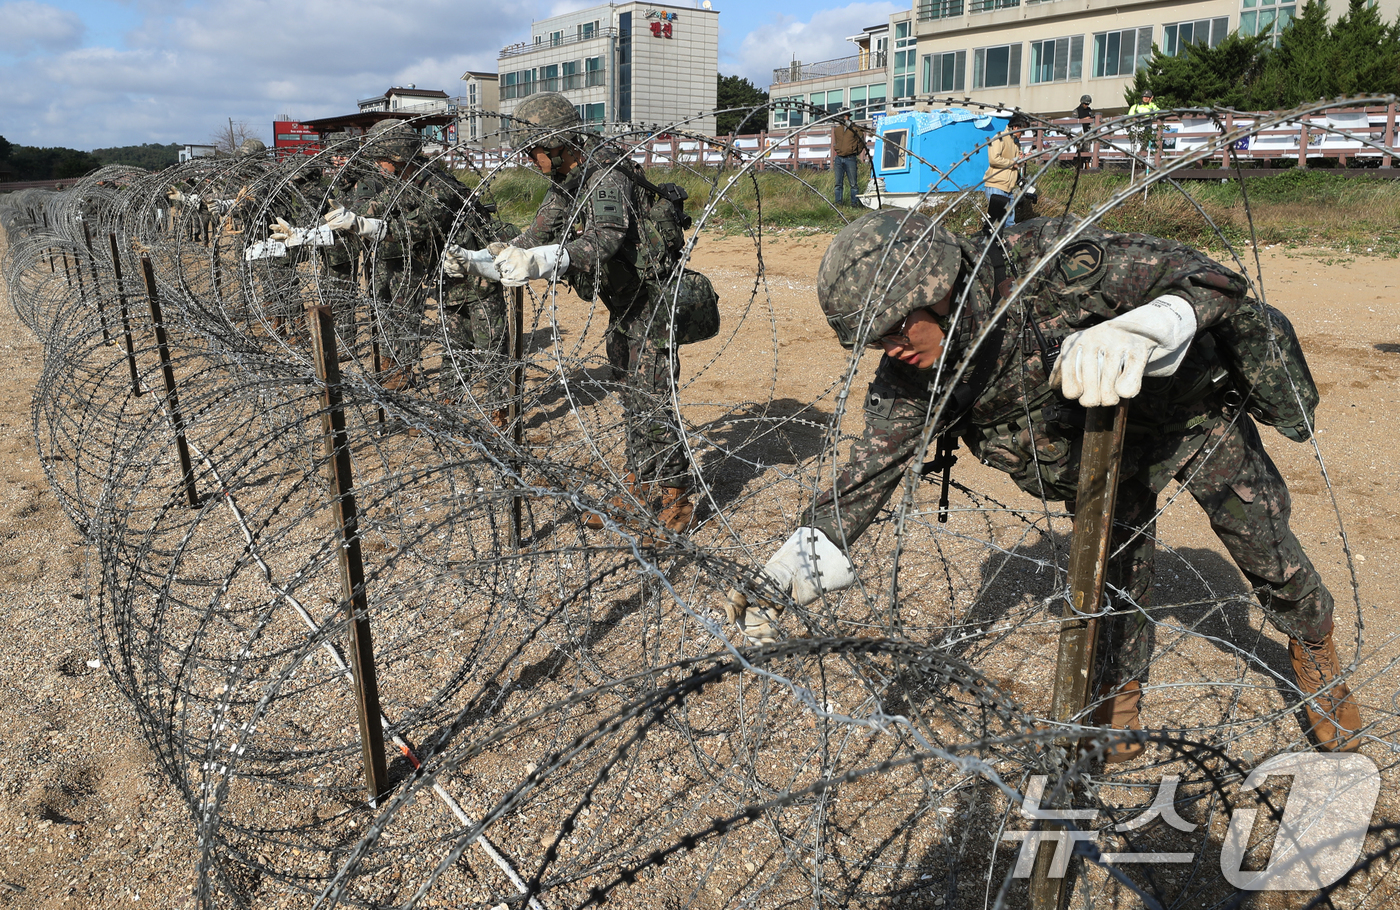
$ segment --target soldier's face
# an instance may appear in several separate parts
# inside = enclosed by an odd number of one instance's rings
[[[945,338],[944,332],[928,309],[920,309],[912,312],[904,322],[902,331],[881,338],[881,345],[888,356],[920,369],[928,369],[936,364],[943,351]],[[945,312],[950,303],[951,292],[934,308]]]

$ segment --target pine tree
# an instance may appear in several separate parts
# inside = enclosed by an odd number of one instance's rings
[[[757,88],[748,79],[738,76],[717,75],[717,109],[721,111],[716,117],[716,134],[721,136],[733,133],[758,132],[766,128],[767,122],[766,111],[756,109],[768,104],[769,94]],[[740,110],[725,110],[731,108],[740,108]],[[742,110],[747,107],[753,110]]]

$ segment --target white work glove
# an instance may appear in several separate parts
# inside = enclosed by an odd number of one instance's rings
[[[374,241],[381,239],[386,232],[385,223],[380,219],[368,218],[357,215],[342,206],[338,206],[323,217],[327,227],[336,232],[355,232],[358,236]]]
[[[178,189],[174,187],[169,187],[165,194],[167,199],[173,204],[181,204],[185,203],[187,197]]]
[[[1177,295],[1163,295],[1143,306],[1069,336],[1064,343],[1050,379],[1051,385],[1060,388],[1067,399],[1078,400],[1083,407],[1111,406],[1140,394],[1142,376],[1160,377],[1174,374],[1196,333],[1197,318],[1189,302]]]
[[[567,253],[562,245],[547,245],[527,249],[509,245],[495,257],[494,264],[501,277],[501,284],[510,287],[524,286],[529,280],[551,277],[557,272],[561,274],[567,270],[570,261]]]
[[[276,217],[269,231],[270,240],[282,243],[289,249],[305,245],[318,246],[329,246],[335,244],[335,237],[329,226],[325,225],[312,229],[294,227],[280,217]]]
[[[472,274],[494,281],[499,281],[501,277],[495,266],[492,254],[487,250],[467,250],[459,246],[449,244],[444,248],[441,259],[443,273],[452,278],[465,278]]]
[[[244,257],[246,261],[251,261],[268,258],[275,258],[286,257],[286,247],[283,243],[276,240],[267,240],[252,244],[245,248]]]
[[[855,582],[854,567],[844,553],[819,529],[805,527],[798,529],[764,566],[763,572],[778,590],[789,594],[795,605],[805,606],[824,594],[847,588]],[[741,591],[730,590],[725,608],[727,617],[738,624],[750,640],[761,644],[776,640],[775,623],[783,606],[760,600],[752,605]]]

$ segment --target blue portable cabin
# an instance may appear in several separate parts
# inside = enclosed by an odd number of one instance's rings
[[[882,117],[876,124],[876,139],[873,157],[876,177],[882,179],[884,192],[891,194],[922,194],[926,192],[951,192],[980,188],[988,163],[986,146],[993,137],[1007,127],[1009,114],[994,114],[957,108],[926,112],[910,111]],[[975,148],[975,153],[963,160]]]

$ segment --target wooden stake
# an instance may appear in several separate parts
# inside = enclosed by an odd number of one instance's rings
[[[99,319],[101,325],[104,343],[111,345],[112,341],[105,317],[105,306],[99,280],[89,227],[85,220],[83,226],[84,240],[89,257],[90,271],[96,297]]]
[[[329,306],[320,305],[307,309],[307,324],[311,335],[317,375],[322,385],[322,431],[332,492],[334,513],[341,536],[339,559],[343,598],[349,612],[351,639],[350,654],[357,705],[366,788],[372,803],[387,791],[388,785],[380,707],[369,617],[350,454],[344,414],[333,317]]]

